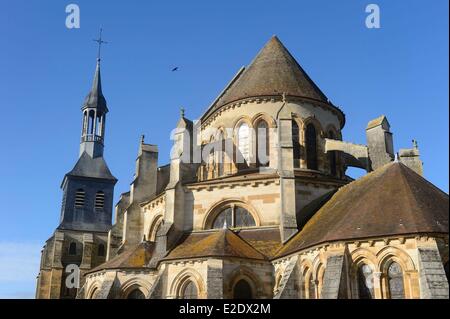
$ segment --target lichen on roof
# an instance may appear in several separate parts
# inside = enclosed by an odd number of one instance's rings
[[[110,260],[92,269],[87,273],[91,273],[103,270],[112,269],[120,269],[141,268],[145,268],[148,263],[152,257],[155,246],[155,242],[142,242],[132,247],[128,248]]]
[[[388,236],[395,236],[426,233],[448,234],[449,200],[448,194],[444,193],[421,176],[401,163],[397,162],[392,162],[341,188],[306,224],[302,230],[298,233],[277,253],[277,258],[324,243],[365,238],[384,238]]]

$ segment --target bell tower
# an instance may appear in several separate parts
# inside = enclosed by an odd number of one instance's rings
[[[99,157],[103,156],[104,139],[105,133],[106,115],[108,111],[106,100],[103,95],[102,91],[100,67],[100,59],[98,58],[93,82],[91,90],[86,97],[81,110],[83,115],[80,149],[80,156],[85,152],[93,158]]]
[[[108,110],[106,100],[102,92],[100,69],[100,56],[98,54],[93,84],[81,107],[82,117],[82,125],[80,146],[78,159],[72,170],[66,173],[61,184],[63,195],[59,225],[45,244],[42,251],[40,271],[37,280],[36,298],[50,299],[58,299],[75,298],[79,289],[83,284],[85,272],[105,262],[108,233],[112,225],[112,214],[114,187],[117,181],[109,169],[103,156],[106,118]],[[74,269],[74,267],[79,270],[80,285],[74,286],[67,283],[67,279],[70,273],[68,269]],[[102,41],[101,37],[95,41],[99,43],[99,54]]]

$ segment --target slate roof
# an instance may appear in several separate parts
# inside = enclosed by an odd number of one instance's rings
[[[101,77],[100,66],[100,62],[98,59],[94,76],[94,80],[91,89],[89,93],[86,97],[82,107],[82,109],[87,108],[96,108],[104,110],[106,112],[108,111],[107,106],[106,100],[102,92]]]
[[[284,93],[288,95],[302,97],[311,99],[329,104],[327,97],[311,79],[295,59],[276,36],[273,36],[258,54],[248,67],[239,73],[222,93],[205,114],[204,117],[207,117],[222,106],[241,99],[252,97],[280,95]]]
[[[282,247],[282,242],[281,240],[279,227],[272,228],[245,229],[243,229],[235,233],[244,240],[254,248],[265,256],[270,259],[275,256],[276,252]]]
[[[98,178],[117,181],[117,179],[113,176],[106,163],[102,156],[93,158],[84,151],[80,157],[72,170],[68,173],[66,175],[79,177]]]
[[[120,253],[110,260],[90,270],[88,273],[96,272],[101,270],[114,269],[126,269],[141,268],[145,268],[152,256],[155,246],[155,242],[142,242],[137,245],[129,248]]]
[[[403,164],[396,162],[392,162],[343,187],[309,220],[301,231],[297,234],[278,252],[277,257],[281,257],[322,243],[345,240],[394,236],[425,233],[433,233],[448,234],[449,202],[448,195]]]
[[[205,232],[195,232],[185,235],[180,242],[163,260],[187,259],[207,257],[230,257],[261,260],[267,260],[266,256],[264,255],[239,236],[229,229],[222,229]]]

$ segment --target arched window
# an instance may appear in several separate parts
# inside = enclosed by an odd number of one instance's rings
[[[249,164],[250,160],[250,131],[249,127],[246,123],[242,123],[239,127],[238,130],[237,135],[238,133],[238,139],[237,143],[239,152],[242,156],[246,163]],[[239,160],[240,156],[238,156]]]
[[[316,284],[314,280],[312,275],[311,274],[309,282],[308,293],[309,299],[316,299]]]
[[[188,280],[183,287],[181,293],[181,299],[198,299],[198,292],[197,287],[193,281],[189,280]]]
[[[151,241],[155,242],[156,240],[156,238],[160,229],[163,224],[163,217],[162,215],[158,215],[160,216],[156,217],[152,224],[148,237],[148,240]]]
[[[101,289],[95,288],[93,292],[91,294],[90,299],[97,299],[98,296],[100,292],[100,290]]]
[[[250,212],[248,212],[245,208],[238,206],[233,205],[222,210],[216,217],[212,225],[212,229],[217,229],[224,228],[224,226],[232,228],[236,228],[249,227],[256,226],[256,222]]]
[[[97,114],[96,123],[96,133],[94,133],[98,136],[102,136],[103,117],[101,115]]]
[[[392,262],[389,266],[387,270],[388,285],[389,293],[389,297],[392,299],[404,299],[405,297],[404,286],[403,276],[403,272],[401,266],[396,262]]]
[[[95,120],[95,111],[93,110],[92,109],[89,113],[88,130],[88,134],[90,135],[94,134]]]
[[[257,157],[257,166],[268,166],[270,159],[270,142],[269,129],[268,124],[262,120],[257,123],[257,143],[256,147]]]
[[[306,130],[306,141],[307,168],[309,169],[316,170],[318,169],[317,148],[317,140],[316,129],[314,125],[312,124],[308,124]]]
[[[83,118],[82,131],[82,135],[86,135],[87,134],[88,126],[88,119],[87,112],[86,110],[83,114]]]
[[[224,165],[225,160],[224,143],[224,138],[223,133],[221,130],[217,138],[217,140],[220,146],[220,149],[217,150],[217,173],[219,177],[224,175]]]
[[[103,210],[104,207],[105,195],[103,191],[99,191],[96,193],[95,202],[95,209],[98,210]]]
[[[77,254],[77,246],[75,242],[71,242],[69,246],[69,255],[73,255],[72,256]]]
[[[209,171],[210,173],[209,178],[213,178],[216,177],[216,160],[214,157],[214,148],[211,148],[211,149],[208,156],[208,165]]]
[[[130,292],[127,296],[127,299],[145,299],[145,296],[143,292],[139,289],[134,289],[134,290]]]
[[[300,289],[301,295],[301,299],[307,299],[307,287],[306,276],[303,276],[301,279],[301,291]]]
[[[334,176],[338,175],[337,174],[337,155],[335,151],[332,151],[328,152],[328,157],[330,168],[330,174]],[[335,135],[334,135],[333,131],[329,131],[328,136],[329,139],[335,139]]]
[[[319,299],[321,298],[322,294],[323,282],[324,272],[324,268],[322,264],[321,263],[317,269],[317,276],[316,274],[317,282],[317,295]]]
[[[294,167],[298,168],[300,165],[300,138],[300,132],[299,127],[296,121],[292,119],[292,137],[293,149]]]
[[[75,208],[83,208],[85,204],[85,191],[83,189],[79,189],[76,191],[75,198]]]
[[[314,280],[313,277],[312,271],[308,268],[303,271],[303,275],[301,283],[301,290],[302,298],[305,299],[316,299],[316,285]]]
[[[373,281],[373,273],[372,269],[369,265],[365,264],[362,264],[358,269],[357,273],[357,277],[358,293],[359,299],[372,299],[374,298]]]
[[[233,299],[253,299],[253,295],[251,286],[250,285],[246,280],[242,279],[241,278],[235,285],[233,289]]]
[[[101,243],[98,247],[98,253],[97,255],[101,257],[104,257],[105,255],[105,246],[102,244]]]

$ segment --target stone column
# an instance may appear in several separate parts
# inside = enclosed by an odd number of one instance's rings
[[[297,232],[296,205],[296,195],[294,169],[293,156],[292,129],[292,113],[287,111],[282,110],[279,115],[278,124],[278,151],[279,155],[278,166],[278,173],[280,177],[280,193],[281,195],[280,220],[281,241],[285,242]]]

